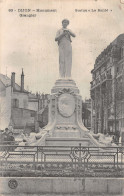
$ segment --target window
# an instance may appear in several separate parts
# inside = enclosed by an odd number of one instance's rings
[[[124,57],[124,45],[121,49],[121,57]]]
[[[101,68],[101,72],[104,72],[105,71],[105,67],[104,66]]]
[[[93,75],[93,80],[94,80],[96,76],[95,77],[95,72]]]
[[[31,117],[35,117],[35,112],[32,112],[31,115]]]
[[[119,67],[117,67],[117,74],[119,71]]]
[[[17,99],[13,99],[13,107],[15,108],[19,108],[19,100]]]
[[[98,77],[100,73],[98,70],[96,73],[96,77]]]
[[[28,104],[27,100],[23,100],[24,109],[25,108],[29,107],[28,106]]]
[[[111,69],[110,69],[108,70],[107,71],[107,75],[111,75]]]

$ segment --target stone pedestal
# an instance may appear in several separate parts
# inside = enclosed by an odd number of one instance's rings
[[[56,145],[65,146],[70,146],[77,145],[78,147],[79,143],[80,143],[85,146],[98,146],[98,144],[96,140],[90,135],[89,130],[87,130],[84,126],[82,122],[82,98],[79,93],[79,89],[77,87],[75,82],[71,79],[61,79],[57,80],[54,87],[52,88],[49,106],[49,122],[44,131],[46,131],[46,135],[42,138],[40,143],[39,141],[39,145],[42,145],[42,143],[45,143],[45,145],[50,146]]]
[[[79,91],[74,81],[72,80],[57,80],[54,87],[52,88],[51,93],[52,93],[51,96],[49,107],[49,123],[53,125],[51,131],[51,136],[54,137],[69,137],[71,138],[80,137],[81,135],[80,131],[78,127],[78,121],[82,120],[81,119],[82,103],[82,99],[80,95],[79,96]]]

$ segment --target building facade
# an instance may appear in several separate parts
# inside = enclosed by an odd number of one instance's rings
[[[10,121],[11,115],[11,85],[10,80],[7,80],[9,79],[0,74],[0,129],[5,129],[3,128],[8,127]]]
[[[107,133],[112,134],[116,132],[117,131],[121,131],[124,127],[124,34],[121,34],[97,57],[94,66],[93,70],[91,71],[92,75],[91,88],[91,103],[92,107],[91,114],[91,129],[95,132],[93,133],[98,133],[98,132],[106,134]]]
[[[10,124],[13,126],[14,130],[20,131],[21,129],[24,130],[29,129],[27,130],[34,131],[38,131],[39,125],[41,125],[41,127],[46,123],[42,113],[43,113],[47,110],[44,111],[44,110],[48,104],[48,95],[40,94],[34,94],[29,92],[25,90],[24,85],[24,76],[23,69],[21,75],[20,85],[17,84],[15,80],[16,80],[14,71],[11,75],[11,80],[8,76],[1,74],[0,75],[0,129],[4,129],[10,125]],[[41,117],[39,120],[39,113],[40,112]]]

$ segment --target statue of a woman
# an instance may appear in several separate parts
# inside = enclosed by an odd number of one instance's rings
[[[69,26],[69,21],[68,19],[64,19],[62,22],[62,27],[63,25],[62,29],[59,30],[56,35],[55,41],[58,41],[59,49],[59,73],[61,78],[70,78],[71,76],[72,59],[72,51],[71,40],[71,36],[74,37],[75,37],[75,35],[71,30],[67,29],[68,24]]]

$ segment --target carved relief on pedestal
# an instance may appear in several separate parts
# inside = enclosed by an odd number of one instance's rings
[[[79,117],[81,114],[81,101],[82,100],[78,99],[78,106],[77,104],[78,113]]]
[[[51,110],[52,116],[54,119],[55,115],[55,99],[52,99],[52,105]]]
[[[69,88],[63,88],[63,89],[59,91],[58,95],[60,95],[66,93],[74,95],[76,94],[73,92],[74,91]]]
[[[75,109],[75,100],[74,96],[68,93],[63,93],[65,94],[61,94],[58,99],[58,109],[60,114],[65,117],[69,117],[74,113]]]
[[[58,126],[57,124],[56,129],[63,130],[76,130],[77,128],[77,126],[71,125],[73,126],[68,126],[64,125],[66,126],[61,125],[60,127],[60,125]]]

